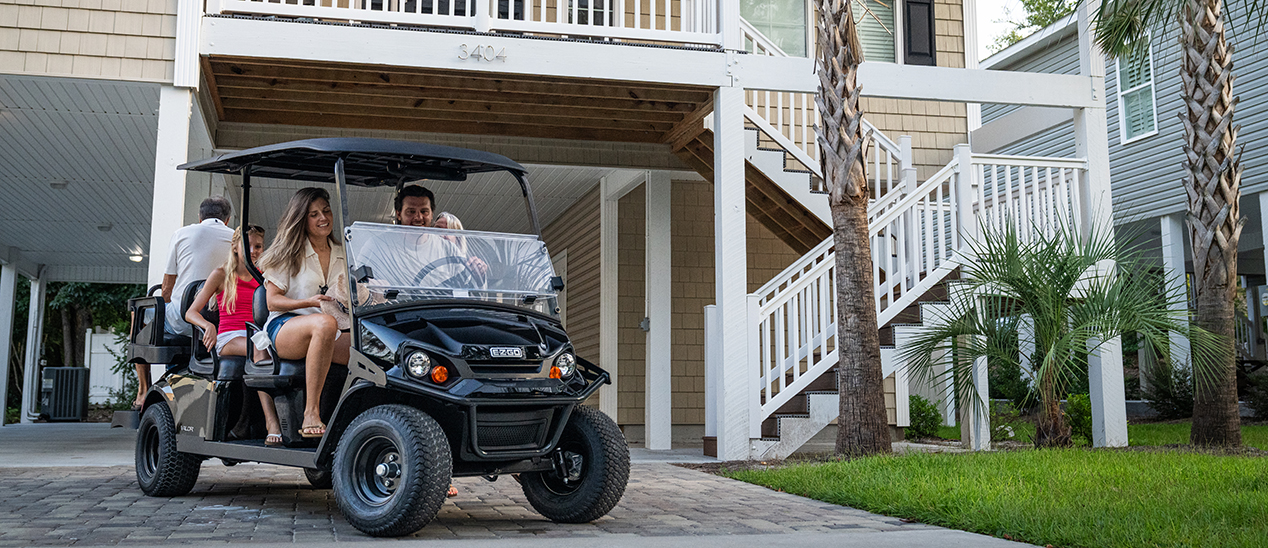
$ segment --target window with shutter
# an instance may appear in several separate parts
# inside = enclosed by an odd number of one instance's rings
[[[854,18],[858,34],[863,48],[864,60],[868,62],[895,62],[895,13],[894,8],[897,0],[853,0],[852,5]]]
[[[935,54],[935,37],[934,24],[935,20],[932,0],[906,0],[904,5],[905,13],[905,64],[932,66],[936,65]]]
[[[1131,54],[1116,61],[1116,67],[1118,78],[1118,95],[1120,138],[1120,145],[1155,134],[1157,130],[1152,65],[1152,48],[1149,42],[1150,38],[1147,34],[1141,47]]]

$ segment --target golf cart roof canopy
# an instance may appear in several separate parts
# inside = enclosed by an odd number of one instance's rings
[[[521,177],[527,172],[521,165],[501,155],[476,150],[395,140],[364,138],[318,138],[274,144],[224,154],[207,159],[179,165],[177,169],[228,174],[239,174],[249,167],[250,176],[329,183],[335,183],[335,163],[338,158],[343,158],[347,184],[366,187],[381,186],[394,186],[403,181],[423,179],[462,181],[471,173],[509,171]]]

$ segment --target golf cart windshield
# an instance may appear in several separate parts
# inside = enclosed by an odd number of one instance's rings
[[[347,251],[350,270],[357,283],[355,305],[358,311],[385,304],[430,300],[468,299],[500,303],[525,308],[552,316],[557,314],[557,294],[551,283],[554,272],[545,245],[536,236],[355,222],[348,231]]]

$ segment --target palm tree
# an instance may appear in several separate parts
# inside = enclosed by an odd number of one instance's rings
[[[821,116],[817,131],[821,151],[821,167],[828,190],[834,231],[837,293],[839,428],[835,449],[838,454],[857,456],[889,452],[891,447],[883,396],[883,382],[876,311],[874,307],[867,211],[869,195],[863,155],[867,142],[863,132],[856,73],[863,55],[851,9],[851,0],[816,0],[817,72],[821,81],[816,100]]]
[[[1111,57],[1127,56],[1146,41],[1141,38],[1161,21],[1176,17],[1180,26],[1182,95],[1184,106],[1180,115],[1184,126],[1183,163],[1188,201],[1188,223],[1194,259],[1195,320],[1198,325],[1222,337],[1223,344],[1214,358],[1215,375],[1196,383],[1191,442],[1196,445],[1240,446],[1241,440],[1234,343],[1234,298],[1237,276],[1237,249],[1243,223],[1239,210],[1241,167],[1235,148],[1239,127],[1231,125],[1237,100],[1232,94],[1232,51],[1226,43],[1222,0],[1114,0],[1102,5],[1096,14],[1096,41]],[[1257,2],[1247,2],[1248,12],[1258,11]]]
[[[1154,345],[1167,345],[1169,331],[1186,332],[1191,338],[1195,355],[1209,356],[1216,349],[1209,333],[1172,314],[1167,304],[1184,300],[1182,292],[1160,295],[1162,275],[1149,268],[1139,252],[1118,246],[1110,233],[1095,232],[1084,238],[1072,227],[1047,233],[1037,226],[1030,241],[1024,240],[1012,222],[1005,229],[983,228],[979,241],[968,242],[969,254],[962,267],[965,279],[956,285],[950,309],[924,321],[925,326],[899,351],[914,379],[937,386],[937,377],[950,376],[957,401],[978,402],[971,379],[974,361],[984,357],[993,364],[1020,366],[1019,343],[1033,343],[1034,354],[1029,356],[1032,397],[1037,395],[1040,410],[1035,444],[1039,447],[1070,446],[1071,434],[1060,407],[1060,400],[1077,376],[1086,374],[1082,357],[1100,342],[1134,331]]]

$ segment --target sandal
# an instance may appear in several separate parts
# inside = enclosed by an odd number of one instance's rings
[[[451,484],[448,489],[446,494],[447,498],[451,498],[456,497],[459,493],[455,486]]]
[[[300,432],[301,437],[306,438],[320,438],[324,436],[326,432],[326,428],[325,425],[319,423],[312,425],[305,425],[301,427]]]
[[[277,447],[282,446],[284,442],[281,434],[275,434],[271,433],[266,436],[264,443],[266,447]]]

